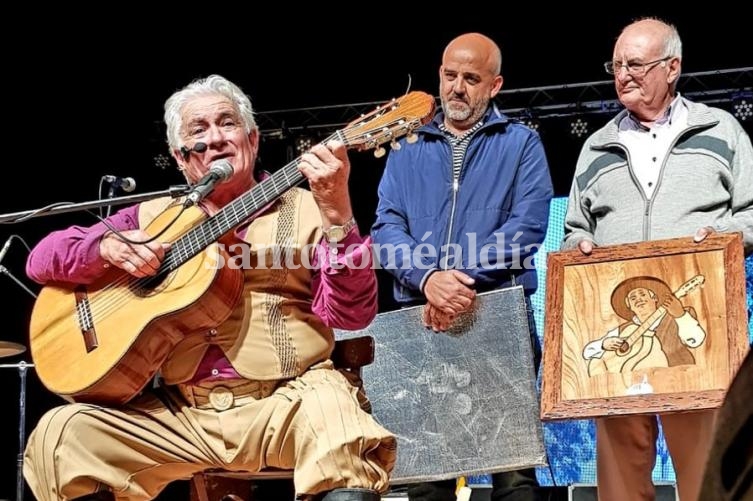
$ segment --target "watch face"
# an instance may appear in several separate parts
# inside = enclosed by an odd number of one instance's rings
[[[356,225],[355,219],[351,217],[344,225],[334,225],[328,228],[323,230],[326,240],[331,243],[337,243],[343,240],[351,229],[355,227]]]
[[[327,240],[331,242],[338,242],[344,238],[345,234],[344,230],[342,226],[332,226],[327,232]]]

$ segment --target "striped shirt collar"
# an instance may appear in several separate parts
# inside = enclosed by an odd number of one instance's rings
[[[462,133],[462,135],[458,136],[453,133],[448,129],[443,121],[438,124],[439,129],[451,140],[456,143],[464,140],[469,137],[476,131],[481,128],[484,122],[483,118],[480,120],[469,129]]]

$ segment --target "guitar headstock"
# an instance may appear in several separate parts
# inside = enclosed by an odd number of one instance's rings
[[[705,275],[697,275],[692,278],[686,282],[676,291],[675,296],[679,298],[683,297],[696,288],[702,285],[705,281]]]
[[[400,137],[411,134],[414,130],[430,121],[433,117],[435,110],[435,98],[425,92],[413,91],[376,108],[371,112],[350,123],[340,131],[341,138],[348,147],[360,150],[365,150],[376,148],[375,155],[380,158],[386,152],[380,145],[387,142],[391,142],[393,149],[399,149],[399,144],[395,141]],[[408,137],[409,142],[415,141],[414,135]]]

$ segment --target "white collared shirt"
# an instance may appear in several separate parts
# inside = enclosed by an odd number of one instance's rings
[[[627,147],[631,164],[631,168],[647,199],[652,197],[659,181],[659,175],[665,159],[678,136],[687,127],[688,109],[678,93],[670,105],[665,115],[654,122],[650,128],[643,125],[633,116],[629,113],[620,121],[618,135],[618,139]]]

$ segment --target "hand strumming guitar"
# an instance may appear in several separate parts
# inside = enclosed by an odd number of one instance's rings
[[[99,249],[101,257],[106,261],[132,275],[140,278],[156,274],[170,244],[153,241],[143,244],[135,244],[127,242],[116,233],[109,231],[100,240]],[[147,241],[151,236],[142,230],[128,230],[121,232],[121,236],[133,241]]]
[[[618,337],[608,337],[603,340],[602,345],[603,349],[607,351],[619,351],[625,344],[624,340]]]

